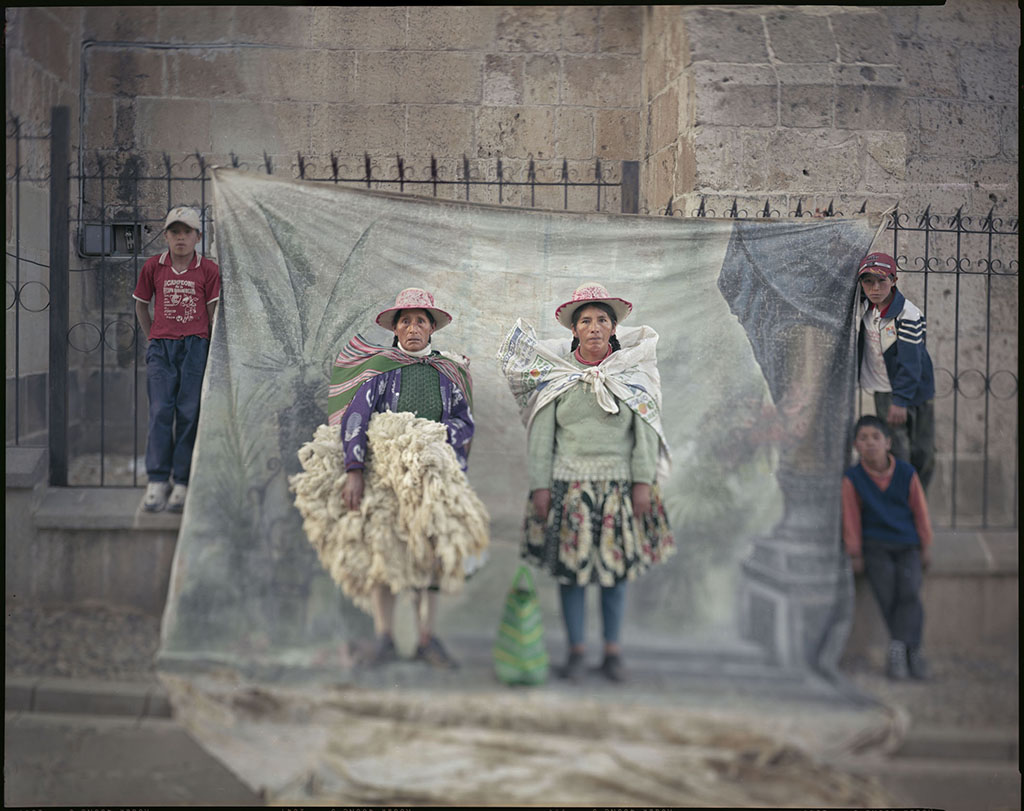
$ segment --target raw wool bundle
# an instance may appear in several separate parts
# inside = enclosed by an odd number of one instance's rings
[[[472,490],[448,441],[445,425],[417,417],[408,412],[373,414],[367,429],[368,451],[364,479],[364,495],[358,511],[348,511],[340,497],[345,478],[343,449],[339,428],[321,424],[298,453],[304,472],[293,475],[289,480],[307,537],[330,575],[360,609],[371,612],[370,594],[375,584],[386,583],[393,592],[438,584],[443,591],[457,591],[464,581],[467,559],[482,554],[487,546],[489,517],[486,508]]]

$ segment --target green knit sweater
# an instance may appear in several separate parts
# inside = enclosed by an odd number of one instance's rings
[[[591,386],[584,383],[576,385],[542,408],[534,417],[528,439],[528,469],[530,490],[549,489],[553,480],[624,480],[633,482],[654,483],[660,438],[652,427],[620,401],[618,414],[610,414],[600,407]]]

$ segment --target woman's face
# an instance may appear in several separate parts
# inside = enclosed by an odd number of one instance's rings
[[[579,341],[581,352],[591,358],[604,356],[608,350],[610,339],[615,331],[615,324],[610,316],[602,309],[596,306],[588,305],[580,309],[575,324],[572,328],[572,333]]]
[[[422,309],[406,309],[401,310],[394,325],[393,330],[399,341],[401,348],[407,351],[418,351],[423,349],[428,345],[430,337],[435,329],[435,325],[431,321],[426,311]]]

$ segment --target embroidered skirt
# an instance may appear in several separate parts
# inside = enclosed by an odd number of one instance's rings
[[[651,494],[652,512],[637,519],[633,512],[631,493],[632,484],[628,481],[556,481],[551,486],[551,505],[546,522],[538,517],[529,498],[527,502],[522,557],[554,576],[559,583],[585,586],[593,582],[609,588],[624,580],[633,580],[650,567],[667,559],[676,551],[658,486],[652,485]]]

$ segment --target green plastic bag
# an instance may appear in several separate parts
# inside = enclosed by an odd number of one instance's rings
[[[509,685],[518,684],[535,685],[544,683],[548,677],[549,659],[544,643],[542,619],[539,602],[528,566],[520,565],[513,579],[511,588],[506,598],[504,610],[493,652],[495,671],[499,680]],[[523,579],[526,583],[526,587],[520,584]]]

